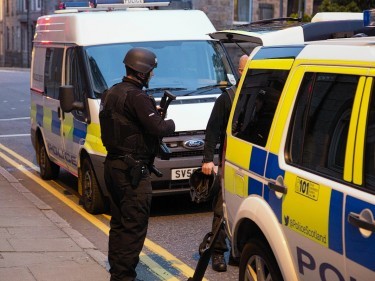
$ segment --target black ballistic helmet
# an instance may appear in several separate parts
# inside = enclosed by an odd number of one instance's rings
[[[216,183],[216,176],[214,172],[212,171],[211,175],[207,175],[203,173],[201,168],[198,168],[198,169],[194,171],[190,177],[189,181],[190,189],[190,195],[193,202],[200,203],[205,202],[211,199],[212,195],[214,194],[214,190]]]
[[[129,50],[125,56],[123,63],[128,67],[139,73],[146,74],[150,73],[156,66],[157,68],[157,59],[155,54],[149,50],[144,48],[137,47]]]

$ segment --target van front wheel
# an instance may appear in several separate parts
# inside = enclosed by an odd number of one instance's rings
[[[39,140],[37,146],[37,161],[40,168],[40,175],[42,179],[47,180],[56,179],[58,176],[60,168],[58,165],[51,161],[47,153],[47,151],[44,142],[42,138],[39,138]]]
[[[251,239],[245,246],[242,252],[239,269],[239,280],[242,281],[268,280],[271,281],[283,281],[283,279],[275,258],[269,246],[263,241],[259,239]]]
[[[82,201],[84,209],[88,212],[92,214],[99,214],[105,212],[105,206],[103,198],[93,169],[91,163],[89,159],[85,158],[81,166],[82,172],[80,180],[81,180],[82,192]]]

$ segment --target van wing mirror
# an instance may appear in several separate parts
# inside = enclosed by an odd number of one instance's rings
[[[83,102],[74,101],[74,87],[71,85],[63,85],[65,86],[60,86],[59,91],[59,96],[60,106],[64,113],[65,112],[70,112],[73,110],[78,110],[82,111],[84,109],[84,105]]]

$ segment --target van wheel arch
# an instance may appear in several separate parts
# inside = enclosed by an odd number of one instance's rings
[[[59,174],[60,168],[57,164],[51,161],[48,155],[44,140],[42,134],[40,130],[38,130],[36,136],[37,136],[35,140],[36,159],[38,164],[40,168],[40,175],[42,179],[47,180],[55,179],[57,178]]]
[[[238,251],[242,254],[240,255],[239,278],[240,281],[247,280],[252,280],[247,271],[250,268],[248,267],[256,264],[258,266],[264,266],[266,271],[272,272],[272,281],[284,281],[278,264],[270,246],[265,236],[262,231],[255,222],[249,219],[243,219],[240,223],[236,232],[238,234],[236,238],[236,244]]]
[[[265,236],[261,230],[255,222],[249,219],[243,219],[240,223],[237,230],[236,231],[237,234],[236,239],[236,245],[239,252],[243,252],[242,251],[248,241],[255,238],[258,239],[262,240],[267,241],[266,237]]]
[[[80,161],[80,165],[78,175],[78,182],[79,188],[82,192],[81,197],[81,202],[84,208],[88,213],[93,214],[100,214],[105,213],[108,209],[108,204],[106,199],[102,193],[90,158],[88,154],[85,152],[81,154]]]
[[[239,281],[271,280],[274,281],[282,281],[284,280],[277,262],[273,253],[271,249],[266,240],[259,238],[251,238],[245,245],[242,252],[240,261],[239,270]]]

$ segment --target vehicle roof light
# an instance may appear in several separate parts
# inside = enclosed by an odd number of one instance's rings
[[[371,9],[373,10],[366,10],[363,12],[363,16],[364,26],[367,27],[374,27],[375,25],[375,9]]]
[[[74,2],[62,2],[58,5],[60,10],[69,9],[74,9],[78,11],[101,10],[116,9],[135,8],[146,7],[168,6],[171,2],[168,0],[88,0],[90,1]]]

